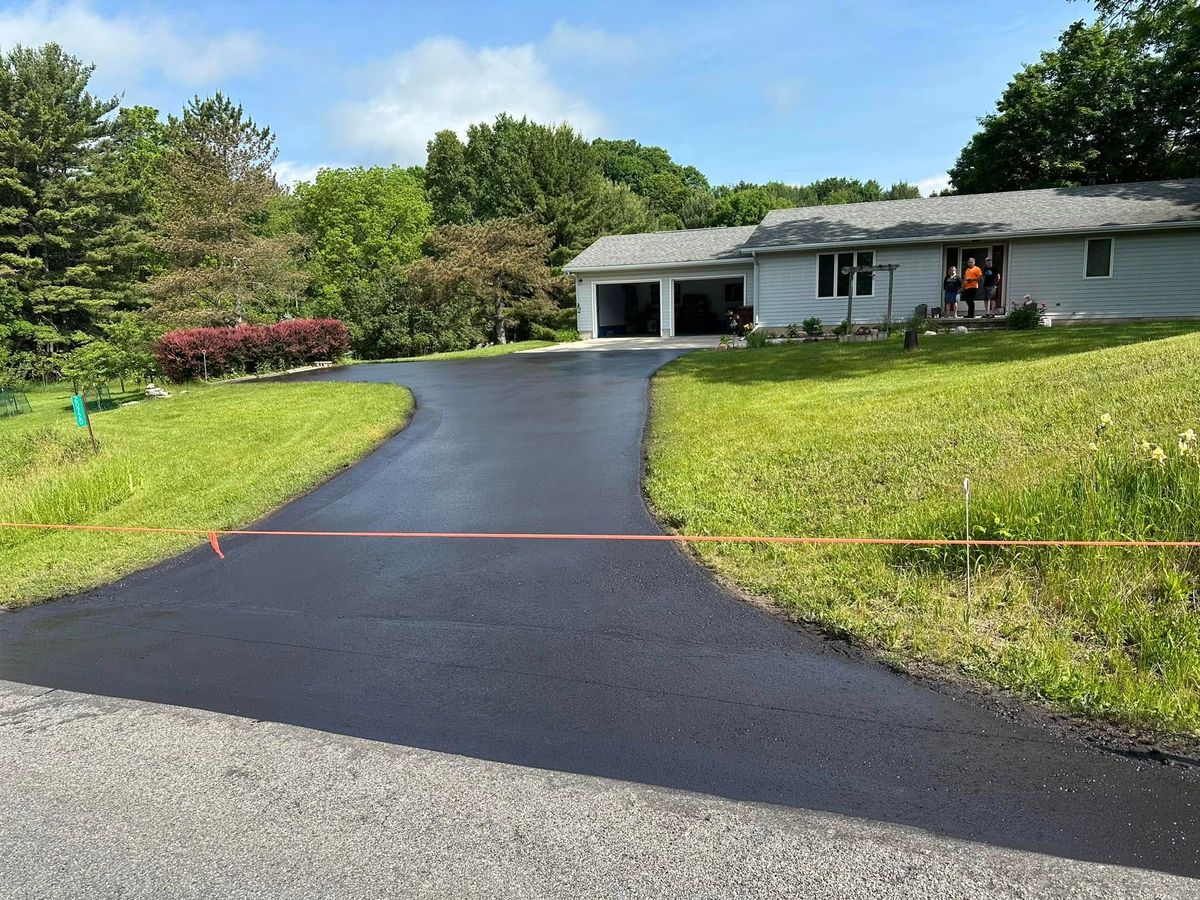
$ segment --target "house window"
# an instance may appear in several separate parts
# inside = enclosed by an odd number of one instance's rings
[[[843,267],[874,265],[875,257],[874,251],[857,251],[819,254],[817,258],[817,297],[822,299],[845,298],[849,296],[850,275],[843,275],[841,271]],[[874,276],[872,272],[856,274],[855,297],[873,297]]]
[[[1085,278],[1108,278],[1112,276],[1114,245],[1114,238],[1095,238],[1086,240],[1085,247]]]

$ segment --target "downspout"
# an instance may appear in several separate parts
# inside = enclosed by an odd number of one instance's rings
[[[753,295],[752,299],[753,317],[754,326],[756,327],[760,324],[759,313],[759,262],[756,251],[751,251],[753,266]]]

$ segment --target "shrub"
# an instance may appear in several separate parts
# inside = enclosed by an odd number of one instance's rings
[[[795,323],[791,323],[787,327],[785,334],[787,338],[792,339],[797,338],[801,335],[801,330],[799,325]]]
[[[1044,306],[1040,306],[1035,302],[1026,302],[1012,310],[1007,316],[1008,327],[1021,330],[1038,328],[1042,325],[1041,318],[1044,312]]]
[[[850,321],[848,319],[844,319],[839,325],[834,328],[833,333],[838,336],[851,334],[852,329]]]
[[[155,344],[154,353],[161,372],[171,380],[180,381],[202,377],[206,369],[210,378],[239,373],[254,374],[324,360],[334,360],[345,355],[349,348],[349,336],[343,324],[335,319],[304,320],[287,320],[265,326],[243,325],[231,328],[201,328],[177,330],[163,335]]]
[[[760,349],[767,346],[769,336],[763,329],[754,329],[747,332],[744,337],[747,347],[751,349]]]
[[[560,342],[574,342],[580,340],[580,335],[577,329],[571,328],[564,328],[556,331],[556,340]]]
[[[925,316],[915,311],[905,322],[905,329],[909,331],[922,332],[929,328],[930,324],[930,320]]]
[[[805,334],[811,336],[816,336],[821,334],[823,330],[823,321],[818,317],[813,316],[808,318],[802,323],[802,327]]]

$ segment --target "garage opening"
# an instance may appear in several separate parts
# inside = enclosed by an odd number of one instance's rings
[[[713,278],[674,281],[674,313],[675,335],[706,335],[728,333],[734,330],[734,324],[746,324],[753,321],[752,308],[745,306],[745,289],[744,277]]]
[[[660,282],[648,282],[611,284],[596,284],[597,337],[606,337],[660,335]]]

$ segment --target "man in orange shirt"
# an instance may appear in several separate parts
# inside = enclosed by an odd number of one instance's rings
[[[972,319],[975,315],[975,304],[979,287],[983,277],[983,272],[976,264],[974,257],[968,259],[967,266],[963,276],[962,299],[967,303],[967,317]]]

